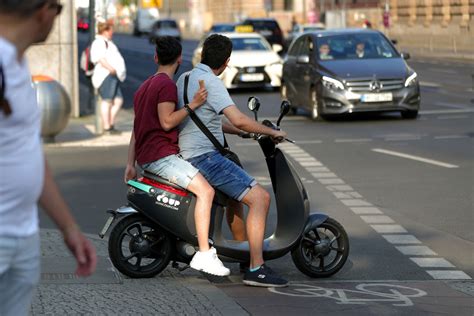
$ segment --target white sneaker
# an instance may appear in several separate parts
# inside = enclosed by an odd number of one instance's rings
[[[230,269],[226,268],[217,256],[215,247],[211,247],[209,251],[203,252],[198,251],[193,257],[190,263],[190,267],[196,270],[204,272],[210,274],[218,276],[226,276],[230,275]]]

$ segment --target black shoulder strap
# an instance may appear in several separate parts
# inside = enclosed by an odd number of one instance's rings
[[[208,138],[218,150],[221,154],[225,154],[226,150],[204,124],[192,109],[188,107],[187,109],[189,114],[189,115],[193,121],[198,127]],[[187,89],[189,80],[190,72],[189,72],[185,75],[184,84],[183,98],[185,105],[189,105],[189,102],[187,94]]]
[[[6,98],[6,83],[3,68],[1,64],[0,66],[0,111],[1,109],[4,113],[6,117],[10,115],[12,111],[8,101]]]

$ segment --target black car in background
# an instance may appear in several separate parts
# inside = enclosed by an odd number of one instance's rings
[[[420,90],[416,72],[408,66],[405,60],[409,58],[409,54],[400,54],[389,40],[380,31],[364,29],[345,29],[330,31],[320,31],[302,34],[290,46],[283,68],[281,91],[282,98],[287,99],[292,103],[293,109],[302,108],[309,110],[313,119],[338,114],[360,112],[396,111],[400,112],[403,118],[413,119],[417,117],[420,105]]]
[[[271,45],[275,44],[279,44],[283,47],[284,43],[283,38],[283,34],[280,27],[278,23],[275,19],[269,18],[249,18],[244,20],[241,24],[244,25],[251,25],[254,31],[261,34]]]

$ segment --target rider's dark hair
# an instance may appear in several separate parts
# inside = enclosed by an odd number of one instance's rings
[[[49,1],[47,0],[30,0],[26,1],[10,0],[0,0],[0,13],[7,14],[17,15],[22,16],[28,16],[44,5]]]
[[[179,41],[173,37],[169,36],[158,37],[155,41],[155,48],[156,54],[158,58],[158,63],[161,65],[169,65],[174,63],[180,56],[182,51],[182,47]]]
[[[231,40],[227,37],[219,34],[213,34],[207,38],[204,42],[201,55],[201,63],[208,65],[212,69],[217,69],[221,67],[227,60],[230,56],[232,51],[232,44]]]

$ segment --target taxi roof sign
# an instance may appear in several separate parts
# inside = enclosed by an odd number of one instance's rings
[[[236,26],[235,27],[235,32],[240,33],[252,33],[254,30],[252,25],[238,25]]]

